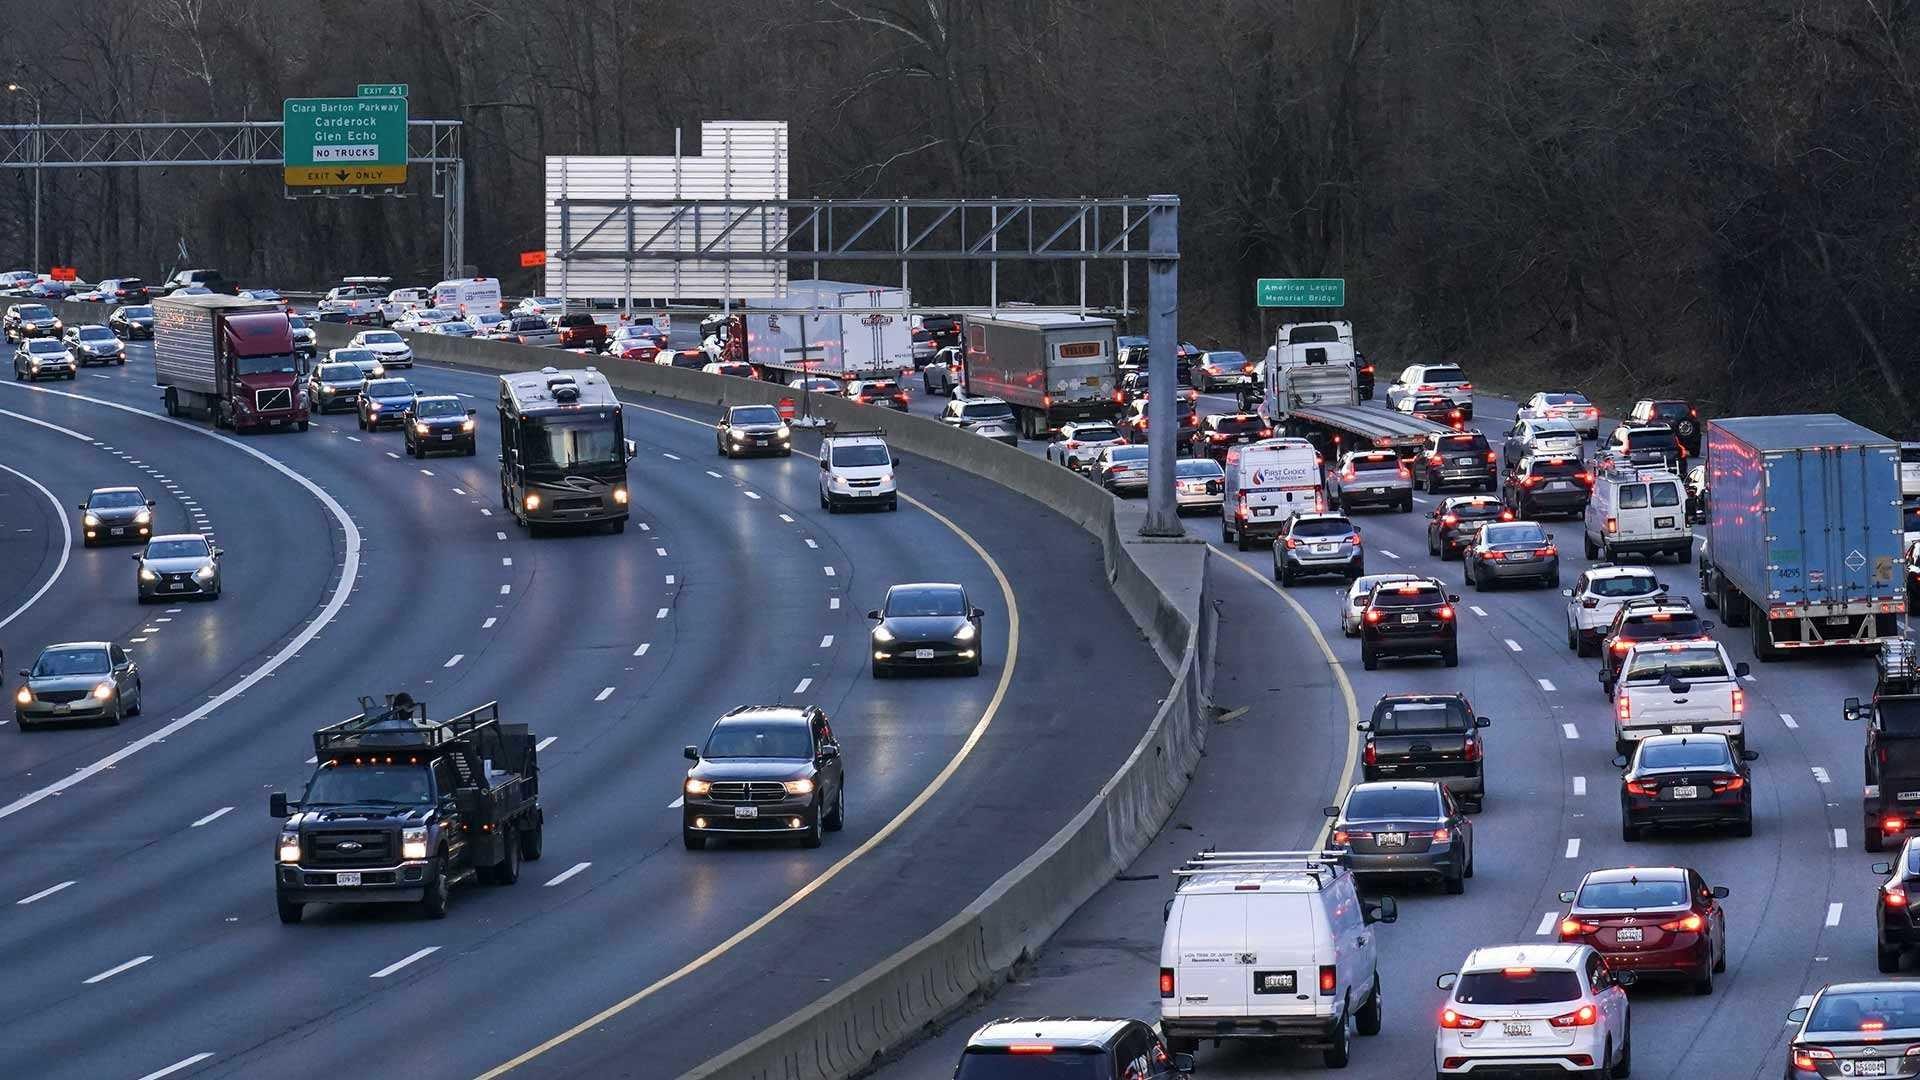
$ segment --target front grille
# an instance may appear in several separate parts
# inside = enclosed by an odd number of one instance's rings
[[[784,784],[778,782],[756,781],[721,781],[713,783],[708,796],[715,802],[735,804],[776,802],[785,798]]]
[[[77,702],[85,698],[89,692],[85,690],[60,690],[39,692],[34,695],[39,701],[56,704]]]
[[[307,838],[309,862],[316,866],[346,867],[363,866],[387,866],[393,862],[393,838],[389,830],[355,830],[347,831],[312,833]],[[346,845],[359,845],[355,849]]]
[[[849,488],[871,488],[878,487],[881,482],[878,478],[872,479],[853,479],[848,481]]]
[[[588,496],[584,497],[561,497],[554,499],[552,505],[555,510],[585,509],[596,508],[601,505],[601,499],[596,496]]]
[[[256,408],[261,411],[280,410],[290,409],[292,405],[292,391],[288,388],[280,387],[260,390],[256,392]]]

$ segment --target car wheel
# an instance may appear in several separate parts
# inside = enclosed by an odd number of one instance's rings
[[[1733,836],[1741,838],[1747,838],[1753,836],[1753,820],[1750,808],[1745,815],[1733,827]]]
[[[1351,1016],[1342,1016],[1338,1021],[1338,1030],[1329,1033],[1332,1037],[1332,1043],[1323,1049],[1323,1065],[1330,1069],[1343,1069],[1350,1063],[1351,1043],[1353,1032],[1353,1024]]]
[[[1711,996],[1714,986],[1714,976],[1710,966],[1699,977],[1692,981],[1691,988],[1693,993],[1697,996]]]
[[[1878,972],[1890,974],[1899,972],[1901,954],[1899,949],[1881,946],[1876,948]]]
[[[1693,558],[1693,550],[1690,543],[1675,552],[1676,560],[1679,565],[1691,565]]]
[[[117,696],[116,697],[114,708],[109,720],[111,726],[119,726],[125,717],[123,700]]]
[[[807,849],[816,849],[823,845],[823,810],[817,804],[814,809],[812,822],[800,835],[800,847]]]
[[[871,663],[871,676],[876,680],[884,679],[890,677],[891,671],[879,661],[876,660]]]
[[[1465,890],[1465,876],[1464,867],[1457,872],[1444,878],[1444,891],[1449,895],[1462,895]]]
[[[841,831],[844,827],[845,822],[844,791],[844,779],[836,795],[835,804],[825,819],[824,826],[828,831]]]
[[[1428,538],[1428,551],[1430,556],[1440,556],[1442,553],[1438,542],[1430,531]]]
[[[305,904],[276,898],[279,921],[286,925],[298,925],[302,920]]]
[[[1580,636],[1571,622],[1568,624],[1566,637],[1567,647],[1570,651],[1578,651]]]
[[[137,680],[134,684],[132,698],[133,704],[127,711],[127,715],[136,716],[140,715],[144,707],[143,694],[143,687]]]
[[[1378,664],[1378,658],[1371,645],[1363,641],[1361,651],[1361,658],[1363,669],[1369,671],[1377,670]]]
[[[446,917],[450,902],[450,886],[441,859],[436,859],[429,867],[429,877],[424,894],[420,902],[421,914],[430,919],[442,919]]]
[[[1295,573],[1289,565],[1282,564],[1279,571],[1279,581],[1283,586],[1290,587],[1294,584]]]
[[[1593,560],[1597,558],[1598,552],[1598,548],[1591,536],[1583,535],[1583,545],[1585,557],[1589,560]]]
[[[1244,532],[1241,532],[1236,535],[1235,541],[1238,550],[1244,552],[1250,550],[1250,544]]]
[[[1641,829],[1623,818],[1621,829],[1622,840],[1629,843],[1638,842],[1641,838]]]
[[[1443,662],[1446,667],[1457,667],[1459,663],[1459,657],[1457,644],[1448,646],[1443,652],[1442,655]]]
[[[1356,1026],[1357,1034],[1367,1037],[1378,1035],[1382,1028],[1382,1003],[1383,990],[1377,970],[1375,970],[1373,989],[1368,998],[1356,1015]]]

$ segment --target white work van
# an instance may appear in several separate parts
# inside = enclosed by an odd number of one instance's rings
[[[1612,562],[1621,554],[1637,554],[1652,558],[1666,553],[1684,565],[1692,561],[1693,538],[1686,512],[1686,490],[1681,477],[1661,466],[1645,467],[1621,465],[1603,469],[1597,474],[1584,514],[1584,545],[1587,558]]]
[[[499,314],[502,310],[502,295],[499,279],[487,277],[475,277],[438,282],[431,290],[431,306],[437,309],[453,310],[463,317],[484,312]]]
[[[821,507],[832,513],[855,507],[877,507],[891,511],[897,509],[897,491],[893,468],[895,460],[880,430],[829,432],[823,436],[819,453],[819,497]]]
[[[1224,465],[1225,479],[1221,508],[1223,542],[1233,542],[1244,552],[1255,541],[1271,542],[1294,513],[1324,510],[1320,483],[1321,456],[1306,439],[1280,438],[1229,448]]]
[[[1202,1040],[1253,1038],[1284,1041],[1321,1049],[1326,1066],[1340,1069],[1349,1063],[1352,1035],[1373,1036],[1381,1029],[1381,992],[1374,924],[1395,922],[1398,910],[1391,897],[1363,903],[1339,852],[1202,852],[1174,873],[1181,881],[1166,909],[1159,972],[1162,1029],[1170,1051],[1192,1052]]]

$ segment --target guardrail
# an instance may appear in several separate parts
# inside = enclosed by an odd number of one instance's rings
[[[1198,543],[1157,543],[1122,535],[1112,495],[1077,474],[1011,447],[921,417],[816,394],[807,403],[813,415],[863,429],[881,428],[895,449],[989,479],[1073,521],[1100,541],[1111,588],[1173,675],[1172,689],[1127,758],[1095,796],[1047,842],[942,925],[808,1006],[687,1075],[765,1080],[838,1080],[859,1075],[881,1057],[993,991],[1020,960],[1033,954],[1079,907],[1143,851],[1173,812],[1204,749],[1209,713],[1215,620],[1205,581],[1210,548]],[[502,372],[591,363],[621,389],[703,404],[776,404],[797,392],[773,383],[493,341],[407,334],[420,361]],[[1197,605],[1186,611],[1159,582],[1164,575],[1198,583]],[[319,348],[344,346],[354,328],[316,323]]]

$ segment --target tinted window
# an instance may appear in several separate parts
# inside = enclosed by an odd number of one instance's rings
[[[1148,455],[1148,448],[1144,447],[1125,446],[1114,448],[1107,452],[1107,457],[1110,462],[1144,464]]]
[[[1581,462],[1572,458],[1536,458],[1531,461],[1527,471],[1531,475],[1549,477],[1573,477],[1581,471]]]
[[[807,727],[801,724],[769,724],[730,723],[717,726],[710,736],[703,757],[714,759],[737,758],[766,758],[807,759],[813,756],[811,737]]]
[[[1686,637],[1697,636],[1702,632],[1697,614],[1689,612],[1660,612],[1629,617],[1621,628],[1621,636],[1628,640],[1645,640],[1663,637]]]
[[[1344,537],[1354,532],[1350,522],[1344,519],[1311,519],[1295,522],[1289,534],[1294,537],[1311,538]]]
[[[359,365],[347,363],[331,363],[321,366],[319,375],[322,381],[328,382],[357,380],[363,378]]]
[[[1618,489],[1618,504],[1621,509],[1644,508],[1648,505],[1647,486],[1643,484],[1620,485]]]
[[[1354,789],[1347,799],[1343,816],[1348,819],[1393,818],[1432,818],[1442,816],[1437,789],[1420,787],[1400,788],[1363,788]]]
[[[20,317],[34,319],[42,319],[52,317],[49,309],[42,305],[24,305],[19,308]]]
[[[1649,485],[1652,505],[1656,507],[1676,507],[1680,505],[1682,497],[1679,486],[1676,482],[1660,482]]]
[[[384,379],[367,382],[364,390],[370,397],[385,398],[408,397],[412,396],[413,390],[409,382],[403,379]]]
[[[1467,973],[1460,976],[1454,999],[1462,1004],[1503,1005],[1529,1005],[1576,1001],[1582,996],[1578,974],[1574,971],[1516,968],[1500,971]]]
[[[431,418],[438,417],[450,417],[463,415],[465,411],[457,399],[428,399],[416,399],[414,410],[416,416]]]
[[[124,315],[130,318],[151,318],[154,310],[149,306],[136,306],[134,307],[127,307],[122,309]]]
[[[1118,432],[1113,427],[1088,425],[1075,428],[1072,438],[1077,441],[1110,441],[1118,438]]]
[[[1908,698],[1889,697],[1881,699],[1874,706],[1881,730],[1884,734],[1899,736],[1920,736],[1920,701]]]
[[[832,465],[843,467],[866,467],[890,465],[890,456],[886,447],[876,443],[845,445],[835,445],[832,450]]]
[[[970,1048],[963,1055],[954,1080],[1112,1080],[1113,1074],[1104,1054],[1092,1050],[1058,1049],[1048,1054],[1026,1053],[1016,1055],[1001,1050]]]
[[[1191,479],[1221,479],[1224,475],[1222,467],[1210,459],[1179,459],[1176,463],[1176,477]]]
[[[86,326],[79,329],[77,335],[79,339],[87,341],[106,340],[114,340],[115,336],[111,330],[100,326]]]
[[[1370,455],[1366,457],[1357,457],[1351,460],[1350,464],[1356,472],[1368,472],[1389,471],[1396,472],[1401,467],[1397,456],[1390,454]]]
[[[349,805],[361,803],[399,803],[405,805],[426,805],[432,802],[432,789],[427,766],[393,768],[358,766],[336,766],[320,769],[308,786],[303,802],[316,805]]]
[[[1648,596],[1656,592],[1657,584],[1650,576],[1626,575],[1600,578],[1591,582],[1590,591],[1596,595],[1609,598]]]
[[[1899,1030],[1920,1027],[1920,990],[1891,990],[1831,992],[1822,995],[1809,1017],[1807,1029],[1813,1031]]]
[[[1475,451],[1484,452],[1490,447],[1483,434],[1471,433],[1446,436],[1439,440],[1439,450],[1444,453]]]
[[[1525,545],[1536,545],[1548,543],[1549,539],[1543,528],[1533,523],[1503,523],[1487,526],[1481,530],[1482,541],[1490,546]]]
[[[106,649],[72,649],[44,652],[32,670],[32,675],[38,677],[52,677],[72,675],[105,674],[111,670]]]
[[[997,419],[1010,419],[1013,415],[1011,407],[1003,402],[968,404],[961,407],[961,415],[968,420]],[[870,384],[876,390],[890,390],[892,385]]]
[[[1570,393],[1547,393],[1542,395],[1543,402],[1550,406],[1583,405],[1589,404],[1583,395]]]
[[[1377,734],[1400,734],[1426,732],[1441,732],[1464,733],[1471,727],[1471,718],[1462,703],[1457,700],[1439,701],[1415,701],[1381,702],[1376,706],[1370,729]]]
[[[1564,421],[1534,422],[1531,426],[1532,437],[1538,439],[1573,439],[1578,437],[1576,430]]]
[[[107,509],[140,507],[145,504],[140,492],[130,491],[120,491],[118,492],[101,492],[93,494],[89,500],[89,505],[96,508]]]
[[[1215,429],[1221,432],[1235,434],[1257,432],[1263,425],[1260,417],[1248,415],[1235,415],[1231,416],[1221,416],[1214,418]]]
[[[1641,768],[1704,768],[1730,764],[1726,743],[1707,740],[1681,743],[1657,743],[1645,745],[1640,749],[1638,763]]]
[[[1691,408],[1685,402],[1657,402],[1647,411],[1650,417],[1662,419],[1676,419],[1690,416]]]
[[[884,614],[891,617],[957,616],[966,615],[967,609],[964,593],[956,588],[917,587],[892,589],[888,594]]]
[[[209,548],[206,541],[197,539],[152,540],[145,550],[145,557],[151,559],[203,558],[209,555]]]
[[[52,355],[65,352],[64,347],[56,340],[48,338],[30,339],[26,344],[29,355],[36,354]]]
[[[375,363],[380,362],[378,356],[370,350],[359,348],[342,348],[333,350],[329,353],[333,362],[342,363]]]
[[[1441,383],[1464,382],[1466,378],[1462,370],[1455,366],[1447,365],[1435,365],[1427,368],[1424,375],[1424,381],[1428,383]]]
[[[1429,587],[1417,587],[1409,591],[1402,588],[1389,586],[1376,591],[1371,600],[1372,606],[1383,608],[1393,608],[1435,606],[1445,602],[1443,594],[1439,590]]]
[[[780,424],[780,417],[777,409],[772,406],[752,406],[750,407],[736,407],[731,414],[732,422],[736,424]]]
[[[1498,516],[1502,508],[1499,503],[1492,501],[1461,504],[1450,507],[1446,512],[1454,515],[1461,520],[1478,520],[1494,518]]]
[[[1626,435],[1626,447],[1631,450],[1658,450],[1669,449],[1677,445],[1677,438],[1669,429],[1659,431],[1632,431]]]
[[[402,341],[398,334],[390,331],[374,331],[363,334],[362,342],[370,344],[383,344],[398,343]]]

